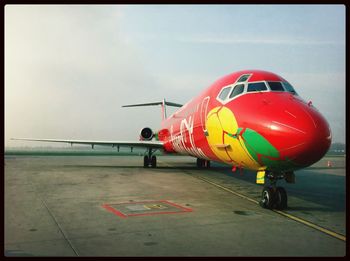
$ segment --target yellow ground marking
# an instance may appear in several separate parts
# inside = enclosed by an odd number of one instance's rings
[[[254,203],[259,204],[259,202],[244,195],[240,193],[236,192],[232,190],[222,186],[218,184],[201,177],[195,177],[206,182],[220,188],[221,189],[226,191],[237,196],[245,199]]]
[[[313,223],[308,221],[292,215],[282,211],[278,210],[272,210],[275,212],[286,217],[298,222],[315,229],[329,235],[345,242],[346,241],[346,237],[345,236],[330,230],[319,226]]]
[[[144,205],[145,208],[150,209],[164,209],[167,208],[162,205],[158,204],[154,204],[152,205]]]
[[[272,210],[272,211],[281,215],[288,218],[305,225],[309,227],[313,228],[328,235],[343,241],[345,242],[347,238],[343,235],[330,230],[317,225],[311,222],[295,216],[279,210]],[[220,185],[209,180],[201,177],[191,176],[213,185],[223,190],[242,198],[247,200],[256,204],[259,204],[259,202],[242,194]],[[177,167],[171,165],[164,162],[161,163],[168,166],[176,168]]]

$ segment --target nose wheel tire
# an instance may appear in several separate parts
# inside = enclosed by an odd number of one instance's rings
[[[262,192],[261,202],[260,200],[259,204],[264,208],[271,209],[275,209],[282,210],[287,208],[287,194],[284,188],[282,187],[278,187],[275,189],[271,187],[265,187]]]
[[[264,208],[271,209],[273,206],[273,201],[274,196],[273,189],[270,187],[265,187],[262,192],[262,197],[260,202],[258,203]]]
[[[287,194],[284,188],[282,187],[277,187],[276,189],[275,196],[275,200],[276,200],[275,204],[275,208],[279,210],[282,210],[287,208]]]

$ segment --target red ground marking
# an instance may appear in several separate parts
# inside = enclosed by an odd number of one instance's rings
[[[121,212],[115,209],[107,204],[103,204],[102,207],[106,209],[108,211],[120,217],[124,218],[128,217],[125,215]]]
[[[166,203],[168,204],[181,209],[185,212],[192,212],[193,210],[189,208],[184,207],[174,203],[170,202],[166,200],[161,200],[163,201],[157,201],[160,202]]]
[[[162,202],[175,207],[181,210],[182,211],[171,211],[155,212],[149,213],[129,214],[125,214],[120,211],[117,210],[108,204],[103,204],[102,207],[106,209],[108,211],[120,217],[125,218],[132,216],[148,216],[162,214],[175,214],[179,213],[192,212],[193,210],[189,208],[184,207],[168,201],[166,200],[160,200],[158,201],[152,201],[132,202],[126,202],[113,204],[111,205],[116,205],[135,204],[154,203],[157,203]]]

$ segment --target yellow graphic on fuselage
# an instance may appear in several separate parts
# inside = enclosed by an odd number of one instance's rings
[[[221,106],[213,109],[208,113],[206,120],[206,124],[207,134],[206,138],[214,154],[221,160],[229,164],[243,167],[253,169],[260,169],[261,167],[250,155],[240,135],[237,135],[238,128],[237,122],[235,117],[232,111],[226,107]],[[236,135],[234,138],[233,135]]]

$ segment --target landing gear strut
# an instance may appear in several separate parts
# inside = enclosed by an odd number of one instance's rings
[[[261,200],[259,203],[263,208],[274,209],[282,210],[287,208],[287,194],[284,188],[282,187],[276,187],[277,180],[285,178],[283,174],[270,173],[266,176],[268,177],[270,181],[270,186],[264,187],[262,194]]]
[[[151,148],[149,148],[148,151],[147,155],[144,156],[144,167],[146,168],[150,166],[153,168],[155,168],[157,164],[156,156],[152,154],[156,151]]]
[[[200,159],[198,157],[196,163],[198,168],[202,168],[205,167],[210,168],[210,161],[208,160]]]

